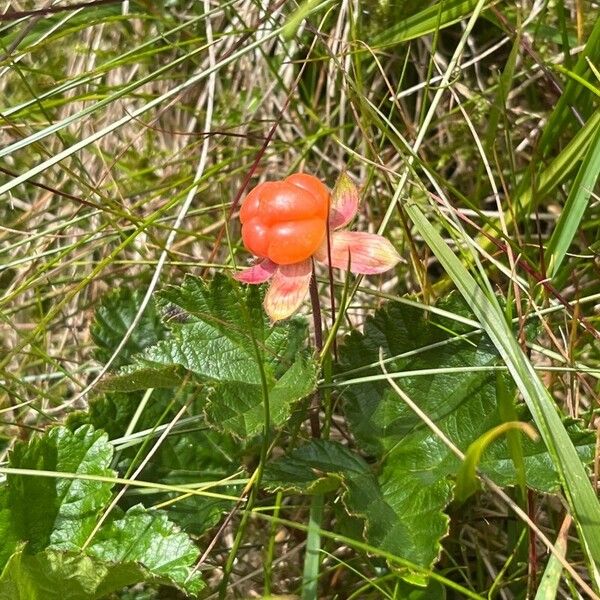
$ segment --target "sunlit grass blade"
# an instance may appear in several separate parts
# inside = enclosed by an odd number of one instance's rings
[[[550,453],[561,479],[568,502],[584,543],[594,561],[600,565],[600,505],[584,467],[563,425],[553,400],[519,345],[496,299],[480,286],[440,235],[418,206],[409,201],[405,208],[414,224],[470,306],[502,357],[533,417],[540,434]]]
[[[532,439],[536,439],[537,435],[532,427],[527,423],[515,421],[517,422],[506,422],[499,425],[485,433],[469,446],[465,454],[464,460],[457,475],[455,493],[455,497],[458,502],[463,502],[478,489],[477,471],[482,455],[487,447],[496,439],[500,436],[511,431],[519,430],[528,435]]]
[[[551,555],[548,561],[538,588],[534,600],[552,600],[557,598],[561,575],[563,571],[563,567],[555,555]],[[555,545],[556,549],[560,552],[563,557],[566,556],[568,540],[568,534],[572,521],[571,517],[567,515],[560,529]]]
[[[407,18],[401,20],[379,34],[372,43],[376,46],[383,46],[405,42],[418,37],[429,34],[437,30],[442,29],[466,18],[470,15],[477,4],[477,0],[449,0],[444,2],[435,4]]]
[[[312,497],[309,521],[304,565],[302,591],[302,600],[317,600],[318,596],[318,590],[319,574],[321,559],[321,540],[320,529],[323,517],[324,499],[323,495],[318,494]]]
[[[588,205],[589,200],[600,174],[600,128],[598,128],[571,188],[568,198],[546,249],[546,262],[548,266],[547,275],[552,278],[559,269],[570,246],[578,231],[582,219]]]

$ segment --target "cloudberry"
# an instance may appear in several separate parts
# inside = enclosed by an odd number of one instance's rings
[[[245,247],[256,256],[270,259],[274,264],[287,265],[300,262],[312,256],[321,245],[326,234],[329,201],[330,195],[327,187],[315,177],[307,174],[297,173],[279,182],[264,182],[253,189],[244,200],[240,213],[240,218],[242,225],[242,237]]]

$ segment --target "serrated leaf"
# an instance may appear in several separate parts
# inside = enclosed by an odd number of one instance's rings
[[[105,389],[124,391],[177,385],[186,372],[196,380],[206,384],[210,391],[210,401],[205,409],[209,421],[219,429],[242,437],[256,435],[264,426],[263,375],[268,386],[272,425],[278,426],[285,422],[294,403],[313,392],[316,382],[317,365],[303,349],[307,333],[305,321],[292,319],[271,327],[262,307],[260,291],[251,286],[245,292],[224,275],[217,275],[210,284],[197,278],[187,277],[181,286],[170,286],[158,294],[157,304],[166,315],[178,314],[178,318],[167,321],[172,335],[132,358],[133,363],[105,383]]]
[[[536,490],[547,493],[557,493],[560,489],[560,480],[549,453],[542,441],[535,442],[527,438],[522,438],[523,461],[525,468],[527,485]],[[515,485],[516,476],[514,467],[506,439],[501,439],[493,443],[486,451],[480,464],[481,470],[501,486]],[[594,458],[595,450],[595,433],[582,428],[581,422],[573,419],[565,419],[563,422],[583,464],[590,464]]]
[[[430,566],[437,558],[441,549],[440,541],[448,532],[449,517],[442,510],[451,500],[452,482],[427,471],[421,471],[419,465],[406,465],[401,461],[406,456],[394,456],[385,462],[382,472],[378,478],[378,489],[381,499],[377,498],[376,502],[366,497],[356,507],[356,513],[366,515],[368,523],[366,535],[368,541],[397,555],[423,566]]]
[[[312,494],[332,491],[338,488],[342,477],[359,477],[369,473],[368,467],[362,458],[354,454],[347,448],[337,443],[325,440],[314,440],[309,443],[292,450],[289,454],[268,464],[265,469],[263,477],[263,485],[270,490],[286,490]]]
[[[535,426],[549,451],[560,477],[566,499],[577,523],[583,547],[590,560],[600,564],[600,503],[579,455],[562,423],[556,404],[511,330],[498,301],[491,292],[491,283],[484,274],[484,283],[475,279],[436,229],[428,220],[416,204],[412,203],[407,208],[408,216],[448,273],[460,292],[472,308],[482,326],[503,358],[506,366],[515,384],[518,388],[535,422]]]
[[[353,332],[340,349],[340,371],[352,371],[353,378],[382,374],[378,364],[380,347],[387,358],[409,353],[407,357],[394,359],[386,366],[389,372],[414,371],[435,368],[441,372],[422,376],[415,375],[397,380],[402,389],[463,452],[480,436],[500,424],[496,394],[496,372],[484,368],[499,365],[499,358],[489,339],[483,334],[460,338],[465,326],[431,315],[426,319],[420,310],[400,305],[391,305],[366,321],[364,334]],[[385,380],[357,382],[344,388],[339,372],[336,381],[344,391],[345,411],[358,445],[383,460],[378,480],[383,498],[398,519],[391,518],[388,526],[367,528],[368,541],[398,553],[402,557],[427,566],[437,559],[440,548],[440,541],[447,532],[448,517],[442,512],[452,499],[453,484],[450,479],[459,469],[459,461],[447,447],[396,394]],[[557,475],[552,466],[552,461],[543,445],[523,440],[528,484],[548,492],[557,488]],[[485,472],[498,477],[497,482],[502,485],[515,484],[515,472],[505,442],[496,441],[488,450],[481,466]],[[464,316],[464,304],[452,298],[442,307]],[[588,457],[591,450],[588,437],[580,451]],[[400,547],[394,541],[398,539],[404,540]]]
[[[196,484],[223,479],[239,471],[244,446],[230,436],[210,429],[202,420],[203,402],[192,398],[191,413],[197,415],[197,421],[191,427],[177,428],[165,439],[144,468],[143,478],[150,481],[178,485]],[[144,395],[141,391],[129,393],[112,393],[94,398],[90,403],[88,413],[78,414],[70,418],[68,422],[88,423],[106,430],[111,440],[123,437]],[[169,505],[164,510],[171,520],[189,533],[201,534],[216,524],[223,513],[231,508],[231,502],[194,495]],[[156,426],[167,422],[174,417],[182,402],[187,400],[196,391],[191,387],[187,390],[175,390],[155,389],[137,420],[136,431],[152,430]],[[166,493],[148,495],[138,494],[133,487],[122,501],[123,506],[149,502],[149,506],[172,499],[174,494]],[[121,473],[127,473],[141,445],[136,444],[118,449],[116,468]],[[176,393],[178,402],[171,404]],[[235,486],[228,489],[235,494]]]
[[[111,484],[97,481],[16,475],[8,474],[4,490],[5,500],[14,540],[28,540],[28,551],[37,552],[49,546],[62,550],[76,550],[85,541],[95,525],[97,514],[111,497]],[[10,456],[10,466],[14,468],[64,472],[90,475],[113,476],[113,471],[109,467],[114,452],[105,433],[86,426],[72,432],[62,427],[55,427],[42,436],[36,436],[27,444],[17,444]]]
[[[77,554],[48,550],[32,555],[20,550],[11,556],[0,577],[0,600],[101,600],[125,587],[144,582],[173,584],[169,578],[154,574],[139,563],[131,562],[110,563],[82,554]],[[198,577],[189,585],[184,588],[188,593],[195,594],[201,590],[203,586]]]
[[[198,555],[198,549],[185,533],[175,531],[173,525],[166,516],[158,511],[149,512],[142,505],[132,507],[123,517],[111,521],[98,532],[88,550],[87,554],[104,562],[117,564],[138,563],[142,565],[154,576],[164,577],[176,583],[180,587],[195,594],[204,586],[199,576],[191,574],[190,564],[194,562]]]
[[[215,387],[205,412],[208,420],[217,429],[229,432],[243,438],[258,434],[264,426],[264,406],[262,400],[262,386],[238,382],[234,382]],[[315,389],[317,373],[314,363],[300,355],[283,376],[270,387],[268,395],[271,422],[277,425],[284,423],[289,417],[293,402],[307,396]]]
[[[133,290],[129,288],[121,288],[104,296],[99,307],[95,311],[94,320],[90,332],[96,346],[95,355],[98,361],[104,363],[109,359],[123,338],[134,319],[142,302],[143,294],[140,290]],[[162,322],[154,304],[151,301],[145,309],[139,322],[123,348],[113,363],[111,368],[116,369],[128,363],[133,355],[156,343],[165,336],[166,329]]]
[[[271,327],[263,308],[259,290],[254,287],[242,292],[228,277],[219,274],[209,284],[198,278],[186,277],[181,287],[171,286],[158,293],[158,305],[165,311],[177,307],[188,315],[184,323],[172,323],[173,337],[153,347],[135,359],[144,362],[180,365],[200,377],[216,381],[252,383],[261,384],[261,374],[255,348],[255,342],[265,363],[268,379],[273,379],[291,365],[293,359],[306,338],[306,326],[302,321],[293,320]],[[282,366],[283,370],[275,371]]]
[[[102,598],[127,586],[142,582],[148,578],[144,568],[134,563],[123,565],[108,565],[84,555],[64,553],[48,550],[32,555],[20,550],[12,555],[0,577],[0,600],[94,600]]]
[[[155,364],[155,365],[148,364],[147,366],[134,365],[128,365],[124,367],[119,371],[119,375],[100,382],[98,387],[99,391],[126,392],[132,392],[152,388],[172,388],[178,386],[183,380],[185,375],[185,371],[181,366],[176,364],[170,365]]]
[[[437,424],[448,417],[458,426],[468,427],[469,415],[463,414],[465,401],[469,400],[467,413],[477,408],[481,411],[477,419],[484,432],[498,422],[495,406],[495,386],[491,384],[490,373],[467,371],[472,367],[495,366],[498,361],[495,350],[487,338],[482,335],[464,340],[458,335],[466,330],[434,315],[426,319],[421,311],[415,308],[397,305],[391,305],[366,321],[364,334],[354,332],[346,338],[340,352],[340,372],[362,368],[366,365],[377,364],[381,347],[386,358],[414,351],[435,344],[447,343],[406,358],[399,358],[388,365],[388,371],[395,372],[437,368],[465,369],[466,371],[402,378],[401,387]],[[345,412],[349,419],[353,433],[362,447],[378,455],[395,447],[399,441],[425,427],[408,406],[398,398],[384,378],[378,381],[354,384],[344,389]],[[360,370],[360,376],[383,375],[379,366]],[[445,306],[446,310],[463,311],[462,304],[453,299],[453,305]],[[336,379],[343,390],[343,378],[338,374]],[[452,327],[455,334],[448,332],[448,327]]]
[[[2,574],[0,590],[8,590],[6,598],[79,598],[100,597],[125,585],[147,580],[155,580],[194,592],[203,586],[198,576],[190,577],[189,566],[199,553],[192,541],[175,527],[161,511],[148,512],[141,506],[135,507],[119,518],[119,509],[114,510],[110,519],[101,527],[85,550],[83,548],[112,494],[112,484],[108,482],[36,475],[35,470],[110,477],[114,474],[108,467],[113,457],[113,449],[105,433],[86,425],[73,432],[63,427],[57,427],[32,439],[28,444],[17,444],[10,456],[9,467],[33,471],[28,475],[9,472],[6,481],[0,488],[0,530],[3,534],[0,559],[9,561]]]
[[[349,513],[364,520],[365,536],[371,544],[418,564],[428,564],[437,553],[437,541],[446,531],[448,519],[440,510],[440,503],[447,502],[451,489],[450,482],[439,482],[433,491],[418,473],[412,478],[404,477],[400,480],[394,470],[395,462],[387,466],[379,480],[365,461],[347,448],[335,442],[324,440],[314,440],[295,449],[286,456],[269,464],[265,470],[263,483],[269,490],[284,489],[313,494],[322,494],[341,488],[344,505]],[[418,509],[406,514],[410,503],[414,502]]]

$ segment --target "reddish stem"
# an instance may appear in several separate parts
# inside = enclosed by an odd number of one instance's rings
[[[313,315],[315,346],[319,354],[323,347],[322,321],[317,283],[314,262],[312,264],[312,274],[309,289]],[[319,390],[316,390],[312,397],[309,413],[311,432],[313,438],[319,438],[321,434],[319,417],[321,402]]]
[[[537,570],[538,572],[536,541],[537,537],[534,530],[530,528],[529,533],[529,582],[532,590],[537,589]],[[535,522],[535,495],[532,490],[528,490],[528,511],[530,519]]]

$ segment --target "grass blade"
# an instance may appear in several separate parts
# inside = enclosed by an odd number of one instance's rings
[[[412,221],[470,306],[501,355],[528,407],[558,471],[569,505],[579,529],[583,544],[594,561],[600,565],[600,505],[579,457],[562,423],[554,402],[516,340],[510,327],[506,321],[497,300],[482,288],[464,266],[416,204],[409,202],[405,208]]]
[[[302,591],[302,600],[317,600],[318,596],[318,583],[320,559],[321,534],[320,536],[323,513],[324,495],[314,495],[312,499],[308,529],[306,551],[304,565]]]
[[[594,138],[580,167],[575,180],[572,186],[564,208],[550,239],[546,252],[546,263],[548,267],[547,275],[552,278],[559,268],[573,239],[576,235],[593,189],[600,174],[600,128],[598,128]]]

